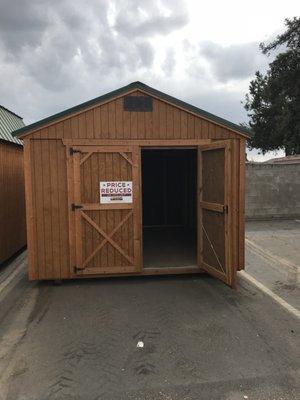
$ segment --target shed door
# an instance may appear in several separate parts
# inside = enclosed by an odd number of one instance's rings
[[[74,223],[75,235],[74,242],[76,264],[73,269],[76,274],[113,274],[138,272],[141,268],[140,195],[139,173],[140,155],[139,148],[134,146],[121,147],[117,146],[71,146],[69,159],[73,162],[74,191],[73,195],[74,203],[70,205],[75,214]]]
[[[236,272],[232,269],[230,246],[231,241],[229,228],[231,208],[230,195],[230,170],[231,148],[231,140],[226,140],[199,147],[198,152],[198,258],[198,264],[210,274],[231,286],[235,285],[235,276]]]

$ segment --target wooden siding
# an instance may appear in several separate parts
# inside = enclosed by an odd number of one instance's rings
[[[67,178],[65,147],[60,140],[36,140],[30,141],[26,140],[24,146],[25,146],[26,184],[26,197],[27,199],[26,210],[28,222],[28,226],[29,272],[29,279],[56,279],[69,277],[69,250],[68,217]]]
[[[236,225],[238,240],[238,270],[245,269],[245,170],[246,148],[246,140],[242,139],[238,141],[238,146],[239,156],[237,155],[236,157],[239,163],[236,170],[238,185],[238,208],[237,212],[238,216],[238,222],[237,220]]]
[[[25,246],[26,242],[25,202],[23,164],[23,148],[20,146],[2,141],[0,143],[0,264],[10,257],[23,247]]]
[[[25,154],[28,153],[26,173],[27,177],[26,181],[28,202],[27,213],[27,219],[31,221],[28,225],[28,240],[30,263],[30,279],[65,279],[70,277],[70,259],[68,209],[66,155],[66,149],[61,140],[36,140],[25,140]],[[233,140],[231,171],[233,206],[231,218],[232,240],[231,245],[232,261],[237,269],[244,269],[244,223],[243,158],[245,147],[244,141]],[[235,164],[240,164],[240,168]]]
[[[92,108],[86,111],[81,112],[30,134],[25,138],[39,138],[39,137],[55,139],[63,138],[68,139],[111,139],[115,140],[152,139],[215,139],[242,138],[239,134],[234,132],[229,129],[208,121],[190,112],[181,109],[158,99],[153,98],[153,112],[131,112],[123,110],[123,96],[107,103]],[[137,91],[132,93],[134,95],[141,95],[141,92]]]

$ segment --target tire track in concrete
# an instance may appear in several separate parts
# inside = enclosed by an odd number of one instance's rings
[[[17,360],[15,356],[15,353],[18,346],[27,333],[28,325],[31,313],[34,308],[38,294],[38,288],[31,288],[20,306],[18,310],[12,326],[7,335],[2,336],[0,343],[0,400],[6,399],[8,394],[12,376],[14,375],[14,370],[18,369]]]

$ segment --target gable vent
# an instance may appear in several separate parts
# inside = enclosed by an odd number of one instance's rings
[[[123,104],[124,110],[125,111],[146,112],[152,112],[153,108],[153,101],[152,97],[146,96],[126,96],[125,95]]]

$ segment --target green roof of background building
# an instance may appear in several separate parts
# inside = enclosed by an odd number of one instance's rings
[[[18,138],[13,135],[12,136],[12,132],[19,129],[24,127],[25,126],[23,121],[22,118],[13,112],[9,110],[3,106],[0,105],[0,140],[2,140],[13,143],[17,144],[22,145],[22,143]]]

